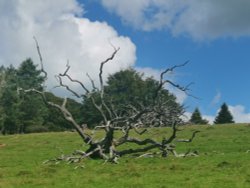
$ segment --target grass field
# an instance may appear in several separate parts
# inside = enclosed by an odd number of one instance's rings
[[[97,160],[86,160],[82,162],[83,168],[74,169],[75,165],[69,165],[65,163],[59,163],[43,164],[43,161],[59,156],[62,153],[70,153],[75,149],[81,149],[82,145],[81,141],[75,133],[51,133],[22,135],[0,136],[0,188],[16,187],[20,188],[25,187],[83,187],[90,188],[109,187],[120,188],[124,187],[133,188],[170,188],[174,187],[211,188],[239,188],[250,187],[250,150],[250,131],[250,125],[225,125],[221,126],[193,126],[187,127],[178,135],[188,138],[193,130],[199,130],[201,131],[193,142],[189,144],[179,144],[178,152],[190,149],[199,151],[199,157],[174,158],[175,157],[161,158],[136,158],[126,157],[119,160],[120,164],[116,165],[107,163],[103,165],[103,161]],[[158,137],[162,131],[167,133],[168,129],[159,129],[157,130],[150,130],[152,137]]]

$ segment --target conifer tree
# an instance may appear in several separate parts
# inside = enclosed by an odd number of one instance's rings
[[[17,113],[18,115],[17,101],[18,99],[16,89],[17,89],[16,82],[16,69],[12,66],[10,66],[10,67],[2,69],[2,80],[0,101],[1,111],[1,117],[0,115],[1,123],[1,133],[4,134],[12,134],[17,133],[18,127],[18,122]]]
[[[202,119],[201,113],[200,112],[198,108],[195,108],[194,112],[192,114],[190,121],[192,124],[208,124],[208,121],[206,119]]]
[[[20,122],[19,123],[19,133],[25,133],[27,127],[36,125],[37,126],[41,126],[43,123],[43,116],[45,116],[47,110],[43,102],[41,97],[31,93],[26,95],[22,94],[18,94],[18,108],[19,112],[17,116]],[[37,67],[29,57],[28,59],[27,59],[21,63],[16,72],[17,82],[17,87],[20,88],[26,89],[30,88],[37,89],[41,91],[43,90],[44,77],[41,75],[41,71],[37,69]]]
[[[215,119],[214,123],[217,124],[223,124],[230,123],[234,123],[233,117],[228,108],[227,104],[226,103],[222,103],[224,104],[222,105],[220,110],[216,118]]]

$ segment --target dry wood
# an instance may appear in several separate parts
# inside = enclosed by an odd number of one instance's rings
[[[135,106],[131,104],[122,107],[128,112],[126,115],[120,115],[112,104],[112,101],[106,101],[104,97],[105,91],[103,75],[105,65],[114,59],[120,49],[113,47],[114,49],[113,54],[104,61],[100,63],[99,72],[99,87],[97,87],[93,79],[87,74],[87,76],[92,85],[91,89],[87,88],[84,83],[71,77],[68,73],[70,69],[69,63],[67,63],[65,71],[57,76],[59,87],[63,87],[75,96],[79,98],[85,96],[91,99],[92,104],[102,116],[103,121],[100,126],[96,126],[91,135],[86,132],[87,127],[77,123],[72,115],[66,107],[67,102],[67,98],[65,98],[62,104],[56,104],[47,100],[46,93],[33,89],[24,90],[19,87],[18,91],[29,92],[34,92],[40,95],[48,106],[56,108],[60,110],[66,120],[70,122],[88,148],[86,151],[75,151],[72,156],[67,156],[63,155],[54,160],[65,160],[69,162],[78,162],[83,159],[88,157],[105,159],[103,160],[117,163],[118,158],[127,155],[138,153],[142,156],[149,156],[148,151],[154,149],[158,149],[162,156],[167,157],[171,152],[175,157],[195,155],[190,152],[183,154],[177,154],[175,150],[175,145],[171,144],[175,141],[180,142],[192,142],[196,135],[200,131],[194,131],[190,139],[180,139],[176,140],[178,121],[174,121],[172,127],[172,133],[167,139],[164,134],[162,139],[158,141],[152,138],[141,139],[131,136],[132,129],[139,136],[147,133],[149,129],[143,128],[145,125],[154,126],[154,122],[158,122],[158,126],[165,125],[164,114],[168,113],[168,109],[165,109],[163,104],[167,103],[160,100],[160,93],[166,83],[182,91],[187,93],[189,85],[185,87],[183,87],[169,80],[164,78],[166,74],[173,72],[177,68],[185,66],[188,62],[174,66],[165,70],[160,74],[159,84],[154,92],[152,105],[146,106],[142,104],[138,104]],[[63,83],[63,78],[65,78],[72,82],[80,85],[86,93],[79,94],[68,85]],[[42,56],[40,50],[37,40],[34,37],[41,65],[41,70],[47,79],[47,73],[44,69]],[[94,138],[94,134],[97,129],[104,130],[106,135],[100,140]],[[139,147],[135,148],[119,149],[121,145],[126,143],[132,143],[137,145]],[[98,104],[94,96],[94,92],[98,93],[101,101]],[[115,134],[118,131],[122,132],[122,136],[116,139]],[[159,115],[164,118],[159,119]]]

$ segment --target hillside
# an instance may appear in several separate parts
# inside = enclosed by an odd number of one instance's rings
[[[138,188],[167,187],[199,187],[206,188],[217,187],[238,188],[250,187],[250,125],[220,125],[216,126],[189,126],[178,134],[182,137],[189,137],[192,130],[199,130],[201,131],[193,142],[189,144],[179,144],[178,151],[197,150],[201,154],[197,157],[175,158],[171,156],[167,159],[159,158],[136,158],[126,157],[119,160],[120,164],[116,165],[108,164],[98,160],[85,160],[81,165],[85,167],[74,169],[76,165],[69,165],[64,163],[54,164],[42,164],[45,160],[54,158],[64,153],[66,154],[71,152],[75,149],[81,149],[82,145],[81,141],[76,133],[70,132],[29,134],[25,135],[0,136],[0,187],[6,188],[11,187],[84,187],[92,188],[103,187],[134,187]],[[153,138],[159,136],[162,131],[169,131],[165,128],[150,130]]]

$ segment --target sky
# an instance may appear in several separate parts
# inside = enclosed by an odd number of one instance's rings
[[[189,61],[187,65],[177,70],[171,77],[175,82],[184,85],[194,82],[190,89],[190,94],[196,96],[198,99],[186,95],[179,91],[169,88],[177,97],[178,101],[187,107],[187,117],[191,114],[195,107],[199,108],[204,118],[212,122],[223,102],[227,103],[236,122],[250,122],[250,91],[249,84],[250,58],[249,54],[250,46],[250,1],[246,0],[178,0],[135,0],[131,1],[125,0],[4,0],[0,0],[0,64],[7,66],[11,64],[18,67],[22,61],[29,57],[33,59],[35,63],[39,63],[33,36],[37,38],[43,56],[45,68],[49,74],[48,89],[60,95],[68,95],[61,90],[51,89],[57,84],[54,75],[64,71],[68,60],[71,66],[70,74],[89,86],[89,82],[85,74],[88,73],[96,81],[98,68],[101,61],[107,58],[113,51],[111,44],[121,49],[113,61],[105,67],[105,77],[120,70],[132,67],[148,76],[154,76],[157,80],[160,72],[166,68]],[[79,90],[78,86],[72,86]]]

